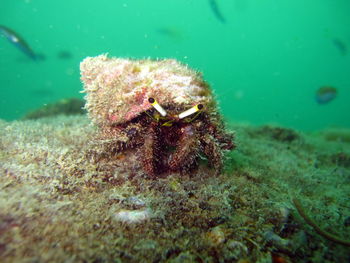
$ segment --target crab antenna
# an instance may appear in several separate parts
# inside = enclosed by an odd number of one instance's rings
[[[189,109],[179,114],[178,117],[180,119],[182,119],[199,111],[203,108],[203,104],[198,104]]]
[[[151,97],[151,98],[148,99],[149,103],[160,113],[163,117],[167,115],[166,111],[162,108],[160,104],[158,104],[158,103],[155,99]]]

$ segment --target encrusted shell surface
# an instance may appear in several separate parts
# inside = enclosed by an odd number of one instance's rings
[[[202,79],[201,74],[189,68],[185,65],[173,59],[157,60],[134,60],[119,58],[109,58],[105,55],[101,55],[96,57],[88,57],[83,60],[80,65],[81,73],[81,79],[84,84],[84,88],[83,92],[87,92],[86,99],[86,108],[90,117],[96,124],[108,126],[125,122],[130,120],[151,107],[148,98],[153,97],[162,105],[182,105],[186,107],[201,103],[209,107],[213,107],[215,103],[210,88]]]

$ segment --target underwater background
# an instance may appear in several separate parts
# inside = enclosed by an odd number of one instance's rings
[[[350,30],[350,0],[87,0],[1,0],[0,9],[0,263],[25,262],[165,262],[174,263],[209,262],[268,263],[350,262]],[[161,129],[155,130],[155,122],[136,118],[120,126],[109,125],[115,118],[115,114],[105,118],[106,124],[90,125],[96,119],[90,110],[110,103],[108,92],[89,105],[89,119],[83,112],[84,97],[79,68],[82,59],[107,53],[109,57],[162,59],[175,58],[200,72],[213,89],[227,123],[225,128],[218,120],[197,114],[193,118],[176,123],[150,115]],[[85,88],[93,102],[92,95],[87,62],[84,76]],[[203,105],[197,104],[193,109],[200,110]]]
[[[330,127],[350,127],[350,58],[348,52],[350,41],[350,2],[346,0],[290,0],[151,0],[98,0],[53,1],[37,0],[2,0],[0,12],[0,25],[9,28],[23,38],[40,59],[33,60],[4,37],[0,36],[0,118],[7,120],[19,119],[29,111],[64,98],[78,97],[82,99],[79,66],[80,61],[86,57],[107,53],[111,56],[138,58],[175,58],[202,72],[216,93],[222,112],[228,120],[248,122],[254,124],[272,123],[302,130],[315,130]],[[321,103],[316,96],[323,96],[316,92],[323,86],[330,87],[336,92]]]

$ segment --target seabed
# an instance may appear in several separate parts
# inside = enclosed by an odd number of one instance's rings
[[[235,131],[238,148],[227,155],[225,170],[220,176],[213,176],[214,172],[203,162],[197,172],[190,176],[181,176],[177,174],[151,179],[144,174],[134,153],[121,154],[96,161],[88,153],[97,146],[93,140],[96,130],[85,116],[59,116],[52,118],[10,122],[0,121],[0,262],[241,262],[348,262],[350,257],[349,247],[330,240],[319,234],[297,210],[292,200],[298,200],[309,218],[322,229],[344,240],[350,240],[350,130],[331,129],[308,134],[271,125],[257,127],[247,124],[233,124],[228,128]]]

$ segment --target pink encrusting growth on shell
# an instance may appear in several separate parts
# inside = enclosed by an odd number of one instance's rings
[[[149,97],[155,97],[163,105],[169,105],[174,103],[185,106],[189,106],[201,103],[209,107],[213,106],[213,97],[208,86],[202,79],[201,74],[193,70],[173,59],[157,60],[143,59],[145,60],[134,60],[118,58],[109,58],[105,55],[101,55],[96,57],[89,57],[83,60],[80,66],[81,70],[81,78],[84,84],[84,92],[86,92],[86,108],[91,119],[97,124],[104,126],[109,126],[125,122],[134,118],[151,107],[148,101]]]

